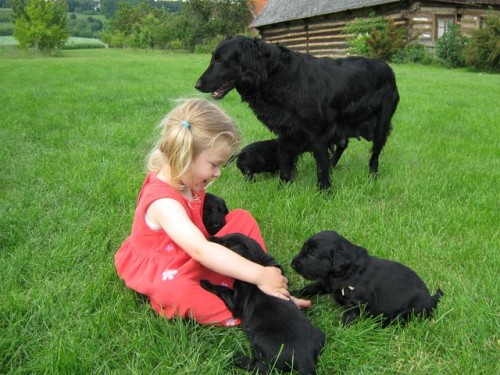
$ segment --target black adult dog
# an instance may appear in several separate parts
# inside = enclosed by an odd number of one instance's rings
[[[367,250],[350,242],[334,231],[323,231],[309,238],[304,244],[300,252],[292,261],[292,267],[307,280],[317,280],[303,289],[299,294],[306,296],[322,293],[332,293],[334,300],[346,309],[343,314],[342,319],[344,325],[348,325],[357,319],[363,309],[367,315],[374,317],[382,316],[382,325],[386,326],[398,319],[403,325],[412,315],[429,317],[432,313],[443,293],[439,288],[432,297],[422,279],[412,270],[406,266],[397,262],[378,258],[368,254]]]
[[[206,280],[201,280],[202,287],[220,297],[235,317],[241,319],[243,328],[251,342],[253,350],[253,359],[243,355],[234,360],[239,367],[252,371],[266,373],[272,365],[283,371],[297,370],[301,374],[316,374],[316,360],[325,343],[325,336],[323,332],[312,325],[303,313],[292,301],[286,301],[265,294],[254,284],[236,280],[232,289],[224,286],[215,285]],[[242,234],[237,233],[219,237],[212,237],[211,240],[228,248],[248,259],[264,266],[275,266],[281,268],[274,258],[267,254],[256,241]]]
[[[221,198],[213,194],[206,192],[204,201],[203,210],[203,222],[207,231],[211,235],[216,234],[225,224],[225,217],[229,212],[225,201]]]
[[[391,119],[397,107],[399,96],[393,71],[384,61],[361,57],[333,58],[317,58],[310,55],[294,52],[282,46],[274,46],[260,40],[235,35],[224,40],[214,50],[209,66],[196,83],[195,88],[202,92],[211,92],[214,99],[221,99],[234,88],[249,105],[259,120],[278,136],[280,171],[280,179],[285,182],[293,180],[297,160],[306,143],[310,145],[317,164],[317,183],[322,190],[330,187],[330,167],[338,162],[351,137],[361,137],[373,142],[372,153],[369,163],[369,169],[372,174],[378,173],[379,156],[391,129]],[[330,161],[328,149],[330,144],[335,144],[336,150]]]

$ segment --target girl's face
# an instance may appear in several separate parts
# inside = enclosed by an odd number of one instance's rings
[[[202,152],[192,161],[189,173],[182,179],[184,184],[185,185],[195,192],[197,192],[204,188],[218,177],[221,175],[221,168],[223,165],[229,159],[232,149],[227,145],[222,147],[213,147]]]

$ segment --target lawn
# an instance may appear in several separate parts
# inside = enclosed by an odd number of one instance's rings
[[[144,177],[144,159],[158,135],[157,123],[173,106],[172,98],[204,96],[192,87],[210,60],[208,55],[98,49],[63,51],[58,58],[0,52],[0,166],[0,282],[3,291],[0,302],[0,374],[87,374],[91,373],[156,374],[242,374],[230,364],[235,353],[250,350],[242,330],[201,326],[191,321],[161,319],[117,278],[112,257],[130,230],[137,194]],[[288,265],[307,237],[321,230],[333,229],[378,256],[399,261],[413,268],[434,292],[439,286],[445,293],[432,320],[413,320],[408,326],[383,328],[367,318],[348,328],[340,327],[340,309],[326,296],[315,298],[307,316],[327,334],[327,345],[319,360],[317,374],[500,374],[500,240],[499,236],[500,136],[500,76],[460,70],[396,64],[395,69],[401,100],[393,121],[394,128],[380,159],[379,179],[373,180],[368,176],[369,142],[353,140],[333,173],[331,193],[323,196],[316,189],[315,165],[310,155],[301,157],[295,182],[281,187],[274,176],[260,175],[254,183],[246,182],[233,163],[209,190],[225,198],[230,208],[244,207],[257,218],[270,253],[284,266],[293,290],[306,284]],[[272,136],[234,92],[218,103],[234,118],[242,133],[244,144]]]

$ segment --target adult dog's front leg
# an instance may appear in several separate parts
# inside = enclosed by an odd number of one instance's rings
[[[298,159],[299,153],[296,146],[295,142],[300,141],[295,139],[280,135],[278,138],[279,162],[279,168],[280,170],[279,175],[281,181],[287,183],[293,181],[296,169],[296,164]]]
[[[315,139],[313,142],[313,153],[316,161],[317,171],[317,182],[318,186],[321,190],[325,190],[329,189],[331,185],[330,178],[330,170],[331,164],[330,160],[329,155],[328,143],[326,139]]]

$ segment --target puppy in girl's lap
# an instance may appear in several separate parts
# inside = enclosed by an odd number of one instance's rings
[[[251,343],[253,350],[253,358],[242,355],[235,359],[236,365],[247,370],[262,373],[266,373],[270,364],[283,371],[289,371],[293,368],[301,375],[316,373],[316,361],[325,343],[325,336],[323,332],[312,325],[305,315],[292,300],[286,301],[263,293],[256,285],[235,279],[233,290],[225,286],[212,284],[207,280],[201,280],[202,287],[220,297],[235,317],[241,319],[243,328]],[[256,241],[249,237],[238,233],[217,237],[211,237],[210,240],[226,247],[246,258],[263,266],[273,266],[281,268],[277,261],[262,249]]]

